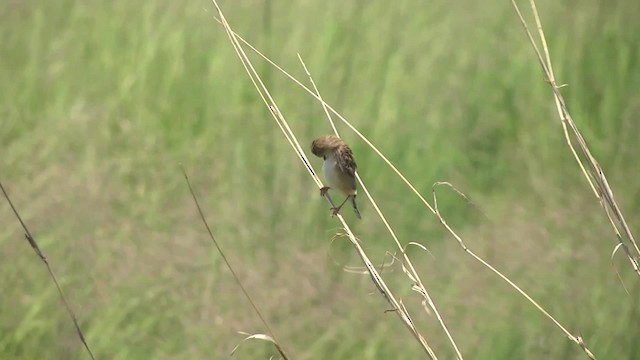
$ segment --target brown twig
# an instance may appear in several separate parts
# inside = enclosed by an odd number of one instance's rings
[[[287,360],[288,358],[280,344],[277,341],[273,331],[244,286],[239,277],[230,263],[215,237],[207,221],[188,176],[181,163],[180,167],[199,215],[206,229],[211,240],[233,277],[237,285],[239,286],[245,297],[249,302],[255,312],[258,316],[268,332],[272,343],[273,343],[283,359]]]
[[[79,324],[76,316],[65,296],[63,291],[53,271],[48,259],[42,251],[15,207],[4,187],[0,180],[0,187],[13,212],[20,223],[25,233],[24,235],[31,247],[40,259],[45,264],[50,276],[56,287],[60,297],[69,315],[72,320],[77,334],[91,358],[91,359],[95,360],[95,357],[91,349],[88,344]]]

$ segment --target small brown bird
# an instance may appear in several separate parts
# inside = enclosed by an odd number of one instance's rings
[[[329,186],[328,185],[319,190],[322,196],[331,188],[337,188],[347,195],[347,197],[340,206],[331,209],[334,215],[338,214],[343,205],[350,199],[353,205],[354,212],[358,218],[361,218],[355,199],[357,194],[355,173],[357,168],[356,162],[353,157],[352,151],[344,141],[335,135],[324,135],[312,141],[311,150],[313,154],[324,159],[323,168],[324,176]]]

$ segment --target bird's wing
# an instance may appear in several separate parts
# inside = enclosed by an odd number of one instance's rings
[[[341,172],[348,175],[353,181],[354,186],[355,188],[355,173],[357,166],[353,156],[352,150],[346,145],[342,145],[336,149],[336,160],[339,168]]]

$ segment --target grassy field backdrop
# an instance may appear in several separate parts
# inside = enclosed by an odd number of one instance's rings
[[[242,338],[236,331],[265,332],[220,259],[198,218],[177,164],[183,163],[191,177],[214,232],[287,351],[295,359],[415,359],[425,356],[365,276],[342,272],[342,265],[360,265],[346,241],[331,241],[338,224],[256,94],[207,1],[4,0],[0,4],[0,177],[54,268],[98,359],[222,359]],[[426,197],[435,181],[450,181],[471,196],[489,218],[444,190],[439,202],[444,215],[476,251],[518,283],[591,348],[600,359],[639,359],[640,312],[638,280],[623,257],[610,258],[616,239],[565,144],[550,93],[509,1],[231,1],[221,2],[234,29],[295,75],[305,79],[295,53],[304,57],[325,98],[385,152]],[[572,113],[605,171],[634,232],[639,234],[640,195],[638,137],[640,133],[640,2],[636,1],[539,1],[556,73]],[[342,135],[353,146],[361,174],[404,243],[415,240],[429,247],[434,256],[412,249],[411,256],[467,359],[583,359],[585,354],[513,290],[465,254],[432,216],[367,146],[345,128]],[[0,359],[88,359],[43,265],[30,249],[6,201],[0,202]],[[330,131],[320,105],[256,57],[261,73],[303,143]],[[425,314],[401,269],[385,274],[414,315],[414,320],[443,360],[454,356],[434,317]],[[344,213],[376,263],[394,248],[372,206],[361,198],[362,222]],[[246,343],[235,357],[242,359],[266,359],[273,353],[267,343]],[[614,270],[618,269],[631,295],[626,294]]]

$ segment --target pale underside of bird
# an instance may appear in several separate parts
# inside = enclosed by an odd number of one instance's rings
[[[323,167],[322,168],[327,185],[320,190],[322,196],[331,188],[337,189],[343,192],[347,197],[339,206],[331,209],[334,215],[337,214],[345,203],[350,199],[357,217],[361,218],[355,199],[357,194],[355,174],[357,167],[351,150],[345,142],[335,135],[326,135],[315,139],[312,143],[311,150],[313,154],[324,159]]]

